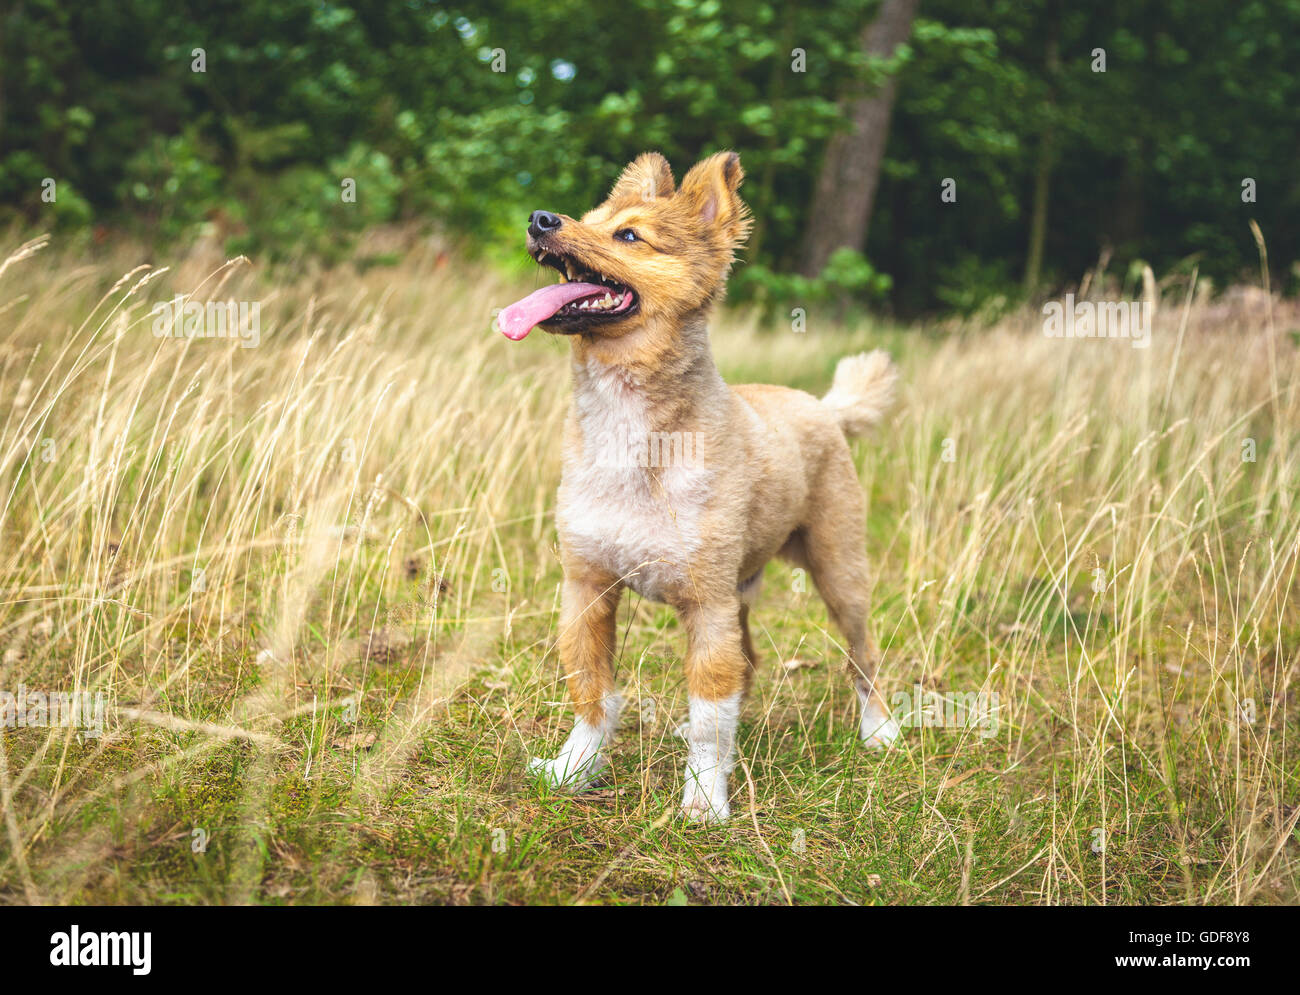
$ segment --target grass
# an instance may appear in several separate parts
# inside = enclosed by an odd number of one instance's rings
[[[1295,681],[1300,640],[1300,361],[1286,310],[1221,314],[1167,299],[1156,314],[1151,346],[1044,338],[1036,311],[1010,316],[991,329],[841,328],[814,313],[803,335],[727,312],[715,324],[714,345],[723,376],[824,390],[840,354],[883,344],[898,358],[906,388],[887,426],[855,448],[870,501],[866,540],[877,572],[872,622],[885,651],[886,694],[996,695],[997,711],[982,724],[917,725],[884,756],[855,746],[856,705],[824,607],[795,571],[773,564],[754,619],[763,665],[743,716],[731,822],[714,828],[676,819],[685,747],[671,732],[686,712],[679,628],[668,609],[632,598],[621,609],[619,679],[630,702],[603,788],[579,797],[549,793],[524,777],[526,758],[556,748],[571,721],[554,648],[560,576],[552,516],[568,382],[565,344],[540,334],[516,345],[489,331],[492,313],[522,289],[419,247],[397,267],[345,268],[285,282],[196,250],[165,273],[111,252],[89,263],[30,246],[9,256],[0,279],[0,689],[91,690],[108,702],[103,736],[64,726],[0,731],[0,902],[127,903],[1295,903],[1300,897]],[[153,336],[150,307],[177,294],[261,301],[261,344]]]

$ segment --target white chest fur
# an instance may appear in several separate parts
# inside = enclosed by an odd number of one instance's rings
[[[557,519],[565,550],[623,579],[631,589],[653,600],[666,600],[674,590],[688,585],[690,565],[700,545],[700,522],[707,499],[710,474],[696,459],[698,440],[689,432],[651,432],[644,396],[621,369],[592,365],[575,379],[574,414],[582,441],[581,451],[566,451]]]

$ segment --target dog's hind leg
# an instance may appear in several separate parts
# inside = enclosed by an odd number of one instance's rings
[[[899,724],[890,716],[877,682],[878,649],[869,629],[869,567],[862,539],[864,503],[852,460],[846,448],[842,460],[836,458],[827,466],[818,494],[816,518],[802,529],[802,552],[817,588],[827,606],[833,622],[845,637],[849,656],[848,671],[861,703],[860,736],[869,748],[887,747],[899,736]]]
[[[613,661],[616,639],[616,614],[623,587],[617,579],[583,567],[569,567],[566,572],[561,601],[561,623],[558,648],[576,718],[575,727],[554,760],[533,759],[528,770],[556,787],[579,790],[589,786],[605,765],[604,748],[616,729],[621,700],[614,690]]]
[[[757,659],[749,626],[749,617],[750,609],[748,605],[742,605],[739,612],[739,621],[742,653],[746,663],[744,678],[743,697],[748,697],[757,665]]]
[[[762,569],[740,585],[738,591],[740,597],[739,620],[742,652],[747,665],[744,682],[743,695],[747,698],[758,664],[758,659],[753,643],[749,625],[749,616],[751,607],[756,601],[762,585]]]

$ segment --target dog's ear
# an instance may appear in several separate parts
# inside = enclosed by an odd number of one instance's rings
[[[667,160],[659,152],[648,152],[642,154],[625,168],[609,194],[609,200],[636,198],[648,203],[656,199],[671,196],[675,188],[671,168]]]
[[[721,152],[699,162],[683,178],[679,195],[704,223],[719,232],[734,247],[743,243],[747,237],[752,223],[748,208],[736,193],[745,175],[736,152]]]

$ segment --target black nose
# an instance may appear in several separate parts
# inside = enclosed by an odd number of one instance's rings
[[[558,215],[539,209],[531,214],[529,222],[528,233],[535,237],[557,230],[562,226],[562,220]]]

